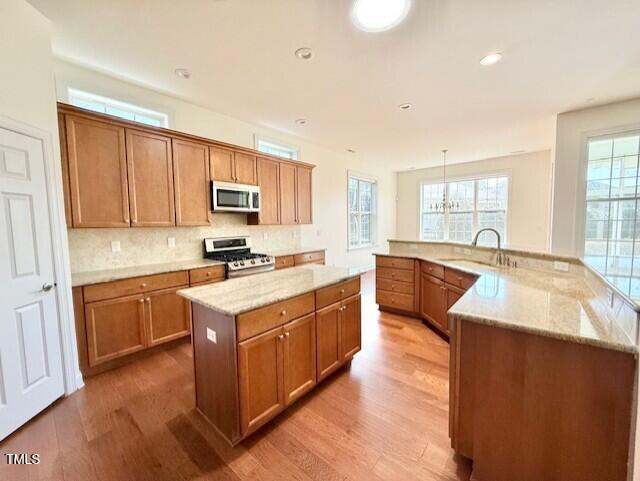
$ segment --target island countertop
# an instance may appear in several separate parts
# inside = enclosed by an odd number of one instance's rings
[[[233,316],[300,295],[347,280],[360,276],[359,271],[344,268],[309,264],[302,266],[262,273],[228,280],[224,282],[206,285],[180,290],[178,294],[194,302],[221,313]]]

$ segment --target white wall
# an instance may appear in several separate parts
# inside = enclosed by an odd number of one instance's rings
[[[550,190],[551,186],[551,151],[529,153],[481,160],[447,166],[447,178],[451,179],[487,175],[497,173],[507,173],[510,177],[508,212],[507,245],[514,248],[539,251],[548,251]],[[435,167],[399,173],[397,191],[397,219],[396,234],[399,239],[419,239],[420,187],[421,182],[442,180],[442,167]]]
[[[390,167],[374,164],[347,153],[334,152],[304,140],[220,114],[189,102],[59,60],[54,65],[57,95],[59,100],[66,101],[68,86],[170,113],[170,128],[242,146],[254,148],[254,133],[300,147],[300,160],[317,165],[313,174],[313,225],[289,227],[254,227],[238,226],[236,231],[228,226],[237,222],[225,223],[224,235],[243,235],[248,233],[264,246],[275,247],[269,244],[299,244],[324,247],[328,248],[327,259],[328,264],[362,267],[373,265],[372,249],[353,251],[347,251],[347,170],[354,170],[376,178],[379,182],[379,240],[384,241],[395,234],[395,175]],[[110,229],[104,231],[85,233],[80,230],[69,230],[73,257],[76,237],[99,237],[101,252],[108,255],[108,236],[119,235],[117,230]],[[183,236],[202,236],[202,229],[180,228]],[[221,233],[215,224],[206,231],[206,235],[215,236]],[[162,235],[153,242],[166,242]],[[126,233],[128,237],[137,236],[137,232]],[[75,261],[74,270],[83,269]],[[263,239],[263,232],[268,232],[268,240]],[[124,251],[121,259],[130,258]],[[114,261],[111,257],[111,264],[103,267],[113,267]],[[140,237],[144,235],[141,228]]]
[[[585,201],[585,165],[586,143],[589,137],[628,130],[640,129],[640,99],[626,101],[560,114],[557,118],[554,175],[554,191],[551,233],[551,251],[558,254],[581,256],[583,252]]]

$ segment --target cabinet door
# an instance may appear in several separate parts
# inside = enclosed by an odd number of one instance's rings
[[[71,115],[65,115],[67,151],[69,170],[69,183],[73,223],[73,227],[79,228],[88,227],[129,227],[130,223],[127,171],[124,128],[105,122],[97,121]]]
[[[341,364],[340,329],[340,315],[341,303],[336,303],[317,311],[316,316],[317,363],[317,374],[318,381],[326,377],[338,368]]]
[[[235,181],[238,183],[243,184],[258,185],[257,174],[257,161],[255,156],[250,155],[238,152],[234,152],[235,176]]]
[[[280,173],[280,218],[281,224],[286,225],[297,224],[296,190],[296,167],[292,165],[281,162],[279,167]]]
[[[245,436],[254,431],[272,418],[284,408],[283,355],[283,348],[284,336],[283,331],[280,327],[249,339],[238,344],[239,393],[240,409],[241,435]]]
[[[302,224],[312,224],[312,170],[309,168],[297,166],[296,169],[296,185],[297,223]]]
[[[144,298],[140,296],[130,296],[126,297],[94,302],[85,304],[85,316],[87,331],[87,340],[89,365],[93,366],[144,349],[146,345],[145,322],[145,307]]]
[[[175,215],[173,173],[173,167],[171,147],[171,138],[131,129],[126,129],[127,147],[127,160],[129,191],[129,197],[131,209],[131,225],[135,227],[152,226],[175,226]]]
[[[437,326],[446,329],[443,325],[447,321],[443,321],[443,317],[446,317],[446,289],[443,282],[426,274],[422,274],[421,279],[421,294],[420,298],[421,312],[422,316]]]
[[[173,288],[154,292],[147,295],[145,299],[146,307],[146,316],[148,339],[148,344],[151,346],[164,343],[190,334],[190,309],[188,300],[176,294],[177,290],[188,287],[187,285],[179,288]]]
[[[176,222],[177,226],[210,226],[210,196],[209,151],[206,145],[184,141],[172,138],[172,146],[174,177]]]
[[[234,151],[214,147],[210,147],[210,175],[215,180],[225,182],[235,182],[235,172],[233,159]]]
[[[58,118],[59,138],[61,158],[61,167],[65,216],[66,224],[69,229],[73,226],[73,222],[71,208],[71,204],[69,180],[69,168],[67,152],[66,133],[66,129],[64,115],[59,113]]]
[[[316,329],[315,314],[311,314],[286,324],[283,328],[285,337],[284,342],[284,382],[285,404],[290,404],[307,392],[316,384]]]
[[[361,297],[358,293],[358,295],[345,300],[341,308],[340,319],[340,334],[341,360],[344,361],[351,359],[361,348]]]
[[[280,224],[280,204],[279,181],[279,163],[265,158],[258,158],[258,179],[260,188],[261,202],[259,217],[259,224]]]
[[[448,311],[462,296],[465,292],[463,289],[459,289],[451,286],[446,286],[446,311]],[[448,317],[445,311],[442,327],[449,333],[449,328]]]

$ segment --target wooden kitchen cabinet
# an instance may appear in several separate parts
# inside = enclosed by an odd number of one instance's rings
[[[310,390],[315,386],[317,377],[316,368],[316,323],[315,314],[311,314],[286,324],[283,329],[284,333],[284,400],[286,405],[290,404]]]
[[[446,332],[447,328],[446,313],[447,309],[446,302],[446,290],[444,282],[427,274],[422,273],[420,285],[420,308],[422,316],[442,330]]]
[[[280,175],[280,216],[281,224],[288,225],[297,224],[297,208],[296,185],[296,168],[294,165],[286,163],[280,163],[279,175]]]
[[[336,303],[317,311],[316,316],[317,361],[317,378],[319,382],[340,367],[342,358],[340,346],[340,315],[342,303]]]
[[[141,350],[147,347],[145,324],[145,304],[144,297],[136,295],[85,304],[85,318],[87,330],[87,344],[89,365],[94,366]]]
[[[175,197],[176,226],[210,226],[210,207],[211,203],[209,183],[210,179],[209,150],[206,145],[172,138],[173,173]]]
[[[245,436],[254,431],[278,413],[285,407],[283,350],[284,336],[282,326],[259,335],[238,344],[238,368],[240,411],[240,425],[241,435]]]
[[[212,178],[216,181],[246,184],[257,185],[257,161],[256,156],[222,148],[214,147],[210,147],[210,167]]]
[[[257,160],[256,156],[244,153],[234,152],[235,182],[242,184],[258,185],[257,174]]]
[[[312,172],[311,168],[300,166],[296,166],[296,201],[297,215],[296,220],[298,224],[312,224]]]
[[[71,202],[72,224],[74,228],[97,227],[130,227],[130,219],[125,142],[125,128],[108,122],[95,120],[73,115],[65,115],[66,135],[66,151],[69,169],[69,193]]]
[[[341,360],[344,362],[350,360],[355,354],[361,350],[361,297],[359,294],[342,302],[340,321],[340,344]]]
[[[64,114],[58,113],[58,118],[59,140],[61,156],[61,167],[63,191],[64,208],[65,214],[66,226],[70,229],[73,225],[73,221],[71,207],[71,202],[69,180],[69,167],[67,151],[66,130]]]
[[[266,158],[259,158],[257,167],[258,175],[258,184],[260,188],[261,204],[259,213],[249,214],[248,218],[249,224],[273,225],[277,225],[281,223],[280,212],[280,204],[281,200],[280,193],[280,163]]]
[[[190,333],[190,312],[189,301],[175,293],[179,289],[173,288],[168,290],[156,291],[148,294],[145,298],[146,307],[145,316],[146,327],[148,336],[148,346],[153,346],[174,340],[185,336]]]
[[[170,137],[153,134],[142,130],[126,129],[127,165],[131,219],[131,226],[136,227],[152,227],[171,226],[175,225],[174,182],[173,184],[173,162]]]

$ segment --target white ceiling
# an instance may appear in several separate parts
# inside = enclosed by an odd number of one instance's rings
[[[409,16],[398,28],[382,33],[363,33],[350,24],[350,0],[29,0],[53,21],[53,50],[59,56],[201,104],[235,117],[291,133],[342,152],[351,147],[366,159],[391,163],[397,170],[440,163],[440,149],[449,148],[449,160],[458,162],[552,147],[556,113],[640,95],[640,0],[414,0]],[[503,61],[492,67],[480,67],[479,58],[495,50],[503,52]],[[314,59],[301,62],[292,53],[299,47],[312,47]],[[192,79],[187,81],[174,75],[176,66],[192,69]],[[414,106],[410,111],[398,111],[397,104],[410,101]],[[294,122],[300,116],[309,119],[303,127]]]

